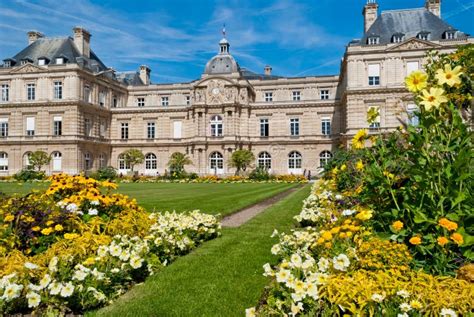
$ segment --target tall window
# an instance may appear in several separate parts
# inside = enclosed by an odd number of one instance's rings
[[[289,157],[288,164],[288,168],[291,170],[301,169],[302,167],[302,156],[299,152],[295,151],[293,151],[289,154],[288,159]]]
[[[103,138],[106,136],[106,128],[107,130],[106,121],[104,119],[100,119],[99,122],[99,136]]]
[[[293,101],[297,101],[301,100],[301,92],[299,91],[293,91],[292,93],[292,97]]]
[[[23,156],[23,168],[30,168],[30,157],[32,153],[33,152],[26,152]]]
[[[331,133],[331,119],[329,118],[322,118],[321,126],[322,130],[322,134],[325,135],[330,135]]]
[[[271,92],[265,92],[264,95],[265,102],[272,102],[273,100],[273,93]]]
[[[62,99],[63,95],[63,89],[62,82],[60,81],[55,81],[54,84],[54,99]]]
[[[300,127],[299,126],[299,119],[297,118],[294,118],[290,119],[290,132],[291,136],[298,136],[299,134]]]
[[[148,153],[145,157],[145,169],[148,170],[156,170],[157,168],[157,159],[156,155],[152,153]]]
[[[378,64],[369,64],[368,67],[368,82],[369,86],[376,86],[380,85],[380,65]]]
[[[145,99],[144,97],[141,97],[137,98],[137,106],[140,107],[144,107],[145,105]]]
[[[429,39],[429,32],[420,32],[417,36],[417,38],[423,40],[428,41]]]
[[[186,105],[190,105],[191,103],[191,96],[187,95],[186,98]]]
[[[210,156],[210,170],[215,173],[222,173],[223,169],[223,156],[221,153],[217,152],[213,152]]]
[[[271,169],[271,155],[267,152],[263,152],[259,154],[257,162],[257,166],[264,169],[269,170]]]
[[[100,91],[99,94],[99,105],[102,107],[106,106],[105,105],[106,93],[104,91]]]
[[[0,171],[8,171],[8,154],[5,152],[0,152]]]
[[[84,169],[86,170],[90,170],[92,167],[92,159],[91,154],[87,152],[87,153],[84,154]]]
[[[174,139],[181,139],[182,137],[182,122],[180,121],[174,121],[173,124],[173,135]]]
[[[91,134],[92,126],[91,119],[87,118],[85,118],[84,121],[84,132],[85,136],[90,136]]]
[[[7,84],[2,84],[1,87],[1,101],[4,102],[9,101],[9,85]]]
[[[27,100],[35,100],[35,84],[33,83],[29,83],[31,84],[27,84]]]
[[[322,153],[321,151],[319,158],[320,156],[320,167],[324,167],[329,161],[332,157],[332,153],[328,151],[323,151]]]
[[[222,119],[220,116],[216,115],[211,118],[211,136],[217,137],[218,136],[222,136],[223,134],[223,126]]]
[[[328,100],[329,98],[329,90],[325,89],[326,90],[321,90],[320,93],[320,99],[323,100]]]
[[[52,162],[53,166],[52,170],[55,171],[61,171],[62,169],[62,155],[61,153],[56,151],[52,153]]]
[[[53,134],[54,136],[58,136],[62,135],[62,117],[58,116],[55,116],[53,119]]]
[[[169,98],[168,96],[164,96],[162,97],[161,98],[161,105],[164,106],[169,106]]]
[[[99,156],[99,168],[102,168],[106,167],[106,155],[103,153],[102,152]]]
[[[27,117],[26,120],[26,135],[29,136],[34,136],[35,134],[35,117]]]
[[[416,126],[419,124],[419,118],[417,114],[419,110],[417,106],[414,104],[410,104],[408,105],[407,106],[407,110],[408,122],[407,122],[409,125]]]
[[[89,85],[85,85],[84,88],[84,101],[88,103],[91,103],[91,89]]]
[[[269,135],[269,119],[260,119],[260,136],[263,137],[268,137]]]
[[[129,137],[129,124],[126,122],[122,122],[121,125],[121,139],[128,139]]]
[[[118,164],[119,170],[130,170],[130,166],[129,162],[126,162],[126,161],[123,154],[120,154],[118,157]]]
[[[379,44],[379,37],[369,37],[367,41],[367,44],[370,45],[374,45]]]
[[[3,138],[8,136],[8,118],[0,118],[0,138]]]
[[[369,128],[372,129],[376,129],[380,128],[380,107],[378,106],[370,106],[369,105],[368,110],[371,111],[378,113],[377,117],[370,123],[369,124]]]
[[[150,139],[154,139],[155,137],[155,123],[153,122],[148,122],[147,125],[147,138]]]
[[[112,107],[114,108],[118,107],[118,99],[116,95],[113,95],[112,100]]]
[[[419,62],[417,61],[410,61],[406,63],[407,76],[411,74],[413,72],[419,70]]]

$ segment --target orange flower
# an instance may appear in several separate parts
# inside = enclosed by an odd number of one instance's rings
[[[446,237],[442,236],[443,237],[438,237],[437,239],[437,243],[441,246],[443,246],[449,242],[449,241]]]
[[[445,228],[450,231],[454,231],[457,230],[458,226],[456,223],[449,220],[445,218],[441,218],[438,223],[440,226]]]
[[[403,222],[402,222],[398,220],[392,223],[392,225],[393,229],[398,232],[399,231],[403,228],[404,225]]]
[[[451,236],[451,239],[459,245],[463,244],[464,240],[463,241],[463,236],[461,234],[457,233],[453,233]]]
[[[410,238],[409,242],[413,245],[417,245],[421,244],[422,241],[420,237],[419,236],[415,236],[411,238]]]

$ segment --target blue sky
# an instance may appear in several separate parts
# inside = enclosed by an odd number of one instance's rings
[[[105,64],[119,71],[134,70],[141,64],[148,64],[152,70],[152,80],[156,83],[191,81],[200,77],[207,61],[217,52],[222,26],[226,24],[227,37],[231,44],[231,52],[242,67],[261,73],[266,64],[272,65],[274,75],[297,76],[337,74],[344,47],[351,39],[361,37],[363,25],[362,9],[366,0],[265,0],[241,1],[233,0],[219,1],[197,0],[115,1],[107,0],[97,1],[79,0],[45,1],[1,0],[0,5],[0,58],[12,57],[27,45],[26,31],[37,30],[48,36],[70,36],[74,25],[81,25],[90,31],[92,48]],[[442,0],[442,16],[454,27],[467,33],[474,34],[474,0]],[[381,10],[422,7],[425,0],[377,0]]]

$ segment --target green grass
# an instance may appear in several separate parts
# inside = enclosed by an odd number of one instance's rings
[[[269,237],[275,228],[281,231],[289,232],[294,222],[292,217],[300,212],[302,205],[302,200],[309,194],[310,186],[305,186],[238,228],[229,228],[223,229],[223,234],[220,238],[207,242],[190,254],[178,259],[163,271],[147,279],[144,284],[135,287],[111,305],[97,312],[90,312],[89,316],[224,316],[243,316],[245,309],[256,304],[269,280],[263,276],[262,264],[277,261],[269,251],[277,239]]]
[[[48,183],[33,183],[29,182],[25,183],[16,183],[4,182],[0,182],[0,193],[3,193],[8,195],[17,194],[25,194],[31,192],[31,190],[35,189],[39,190],[43,189],[47,189]]]

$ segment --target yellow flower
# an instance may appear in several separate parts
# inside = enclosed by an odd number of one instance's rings
[[[51,221],[51,220],[45,223],[47,224],[45,225],[49,226],[55,223],[53,222],[55,221]]]
[[[363,170],[364,166],[363,162],[361,161],[363,160],[359,160],[356,164],[356,169],[360,171]]]
[[[364,148],[364,142],[366,138],[368,135],[368,130],[366,129],[360,129],[353,138],[352,141],[352,147],[355,149],[360,149]]]
[[[410,306],[414,309],[418,309],[417,310],[424,308],[423,307],[422,303],[417,300],[413,300],[410,302]]]
[[[67,240],[72,240],[78,237],[79,237],[79,235],[75,233],[66,233],[65,235],[64,233],[64,238]]]
[[[95,259],[92,257],[90,257],[84,261],[83,264],[87,266],[89,265],[93,265],[95,263]]]
[[[325,233],[322,233],[321,237],[326,240],[330,240],[332,239],[332,235],[331,232],[327,231],[323,232]]]
[[[341,171],[345,171],[347,168],[347,167],[344,163],[340,168]]]
[[[429,93],[426,89],[422,91],[423,96],[421,96],[422,101],[419,103],[424,106],[425,110],[429,111],[430,109],[434,107],[438,107],[443,103],[447,102],[448,100],[444,94],[445,91],[441,88],[431,87]]]
[[[366,209],[362,209],[356,216],[357,219],[362,220],[368,220],[372,218],[373,212],[372,210]]]
[[[393,222],[392,226],[395,231],[400,231],[403,227],[404,226],[403,222],[402,222],[398,220],[394,222]]]
[[[44,235],[48,235],[52,233],[53,232],[53,228],[47,227],[49,228],[46,228],[42,230],[41,231],[42,234]]]
[[[36,226],[32,228],[32,231],[36,232],[41,230],[42,229],[38,226]]]
[[[417,245],[421,244],[422,241],[420,237],[419,236],[415,236],[411,238],[410,238],[409,242],[413,245]]]
[[[14,220],[16,218],[12,215],[11,214],[7,215],[4,219],[4,222],[10,222]]]
[[[62,225],[58,224],[54,227],[55,231],[62,231],[64,229]]]
[[[463,244],[464,240],[463,242],[463,236],[461,234],[457,233],[453,233],[451,236],[451,239],[459,245]]]
[[[449,241],[446,237],[442,236],[443,237],[438,237],[437,239],[437,243],[441,246],[443,246],[449,242]]]
[[[435,76],[438,81],[440,85],[446,84],[451,87],[454,86],[461,84],[461,83],[460,75],[464,74],[461,71],[461,66],[458,66],[453,69],[452,69],[450,64],[446,64],[443,71],[443,69],[438,69]]]
[[[441,218],[438,223],[440,226],[445,228],[450,231],[454,231],[457,230],[458,226],[457,223],[451,221],[445,218]]]
[[[427,75],[424,73],[420,71],[415,71],[405,78],[405,84],[408,90],[412,92],[418,92],[427,87]]]

